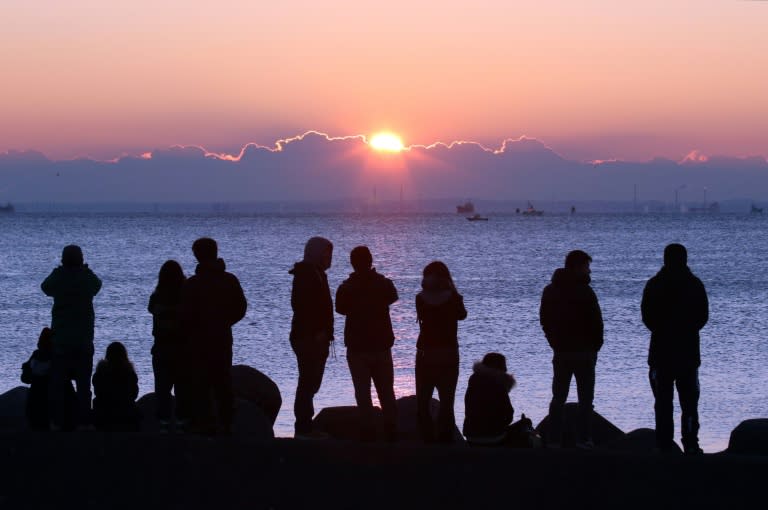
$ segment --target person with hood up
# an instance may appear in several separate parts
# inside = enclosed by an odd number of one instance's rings
[[[470,377],[465,395],[465,415],[462,432],[470,445],[489,446],[499,446],[504,444],[507,438],[514,415],[514,410],[509,397],[509,393],[516,384],[515,377],[507,372],[506,359],[501,353],[491,352],[485,355],[481,361],[475,363],[473,367],[473,373]]]
[[[326,274],[332,263],[333,245],[330,241],[322,237],[312,237],[305,243],[303,260],[296,263],[289,272],[293,277],[291,296],[291,305],[293,312],[290,335],[290,345],[296,357],[298,366],[298,379],[294,402],[295,428],[294,437],[298,439],[325,439],[327,435],[312,428],[312,419],[314,415],[313,397],[320,390],[330,346],[334,339],[334,327],[333,304]]]
[[[49,394],[51,401],[52,420],[55,427],[70,430],[76,427],[86,428],[91,426],[91,376],[93,368],[95,315],[92,301],[101,288],[102,282],[84,262],[83,252],[78,245],[68,245],[62,250],[61,263],[41,284],[42,291],[53,298],[51,329],[53,330],[53,351],[50,380],[51,386]],[[72,379],[76,386],[76,412],[72,409],[71,388]]]
[[[190,388],[191,426],[195,431],[210,435],[215,434],[218,428],[211,409],[211,395],[216,404],[218,424],[225,435],[230,433],[234,409],[234,399],[231,375],[233,342],[232,327],[244,317],[247,309],[247,302],[238,278],[227,271],[223,260],[218,257],[218,249],[216,241],[210,238],[199,238],[192,244],[192,251],[198,263],[194,275],[185,281],[182,287],[179,314],[181,337],[188,342],[193,383]]]
[[[683,245],[674,243],[664,247],[664,264],[660,271],[648,281],[644,289],[641,304],[642,321],[651,332],[648,360],[650,384],[655,398],[656,446],[661,451],[674,451],[673,396],[676,385],[682,414],[681,421],[683,450],[686,454],[697,455],[703,453],[698,442],[699,421],[698,416],[698,403],[700,392],[698,369],[701,363],[699,331],[708,323],[708,298],[703,282],[690,271],[687,262],[687,250]]]
[[[547,340],[554,353],[552,362],[553,366],[552,398],[549,408],[550,421],[548,443],[549,447],[559,447],[562,441],[563,412],[568,395],[572,376],[576,379],[578,402],[578,416],[576,446],[582,448],[590,448],[594,446],[591,427],[595,381],[595,369],[598,353],[603,344],[604,326],[600,307],[596,295],[590,286],[590,264],[592,259],[585,251],[575,250],[567,254],[564,268],[559,268],[554,272],[551,283],[546,286],[542,294],[540,310],[540,322]]]
[[[391,349],[395,339],[388,307],[398,300],[398,293],[392,281],[377,272],[372,266],[372,256],[367,246],[357,246],[351,251],[350,260],[354,271],[338,288],[336,294],[336,312],[346,316],[344,334],[348,365],[351,373],[360,420],[360,438],[365,441],[373,441],[376,437],[371,396],[371,380],[375,386],[383,413],[385,438],[390,441],[397,440],[397,414],[394,390],[394,370]]]
[[[458,293],[447,266],[442,261],[432,261],[423,270],[422,290],[417,294],[415,302],[418,321],[420,328],[417,344],[415,372],[418,423],[422,440],[427,443],[435,442],[452,443],[455,426],[454,404],[459,372],[458,321],[465,319],[467,315],[462,295]],[[436,388],[440,404],[436,430],[432,419],[431,408],[432,395]]]

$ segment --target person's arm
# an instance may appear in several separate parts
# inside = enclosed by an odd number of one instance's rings
[[[245,316],[247,309],[247,301],[239,281],[236,277],[232,275],[232,289],[231,293],[232,301],[230,306],[230,310],[232,314],[230,318],[230,325],[233,325],[240,321]]]
[[[551,299],[549,295],[549,291],[546,287],[542,293],[539,312],[540,320],[540,324],[547,340],[550,346],[554,349],[553,340],[553,336],[552,323],[555,318],[553,316]]]
[[[101,289],[101,280],[87,265],[83,269],[88,276],[88,290],[92,297],[99,293]]]
[[[338,314],[343,315],[347,315],[349,312],[351,307],[350,302],[348,285],[344,281],[338,288],[336,292],[335,299],[335,309]]]
[[[657,314],[655,310],[655,303],[656,299],[654,295],[652,279],[651,281],[647,282],[644,288],[641,301],[641,315],[642,321],[648,330],[652,332],[657,329]]]
[[[600,350],[604,342],[604,323],[599,302],[596,295],[590,287],[591,297],[591,319],[593,327],[593,345],[596,352]]]
[[[48,296],[54,296],[56,292],[57,292],[60,272],[60,268],[55,268],[45,279],[41,284],[41,290]]]
[[[697,282],[698,292],[698,302],[696,308],[697,312],[696,316],[697,324],[696,323],[697,331],[703,328],[707,324],[709,316],[709,309],[708,298],[705,287],[699,279]]]
[[[399,298],[397,291],[391,279],[387,279],[388,284],[387,287],[387,295],[386,297],[387,305],[390,305],[396,302]]]
[[[456,301],[456,316],[457,320],[464,320],[467,316],[467,312],[464,303],[462,295],[457,292],[455,293]]]

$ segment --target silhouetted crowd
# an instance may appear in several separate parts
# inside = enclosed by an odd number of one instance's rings
[[[374,269],[372,254],[366,246],[356,246],[349,255],[353,271],[332,296],[326,273],[333,260],[333,244],[323,237],[314,237],[305,242],[303,258],[289,272],[293,278],[291,293],[292,320],[289,341],[297,361],[298,377],[294,405],[296,439],[323,439],[328,435],[313,427],[313,400],[322,383],[326,362],[334,346],[334,311],[345,317],[344,344],[357,407],[361,441],[398,440],[392,349],[395,339],[389,309],[399,298],[394,282]],[[161,266],[155,290],[148,299],[154,342],[151,350],[157,418],[162,432],[172,430],[210,435],[231,433],[234,409],[232,381],[232,327],[246,315],[247,303],[238,278],[227,271],[213,238],[199,238],[191,247],[198,264],[193,275],[187,278],[178,262],[169,259]],[[72,430],[78,428],[109,430],[139,430],[142,416],[137,406],[138,378],[123,343],[112,342],[93,372],[94,340],[93,300],[103,283],[84,262],[82,248],[71,244],[62,250],[61,264],[41,284],[42,291],[53,298],[51,326],[42,329],[36,350],[22,368],[22,381],[30,385],[26,410],[30,427],[39,430]],[[557,268],[541,296],[540,323],[554,356],[548,434],[538,442],[525,414],[516,423],[509,394],[516,382],[502,353],[490,352],[474,364],[464,398],[465,415],[462,431],[470,446],[546,446],[558,449],[563,443],[564,411],[572,378],[577,382],[578,409],[575,447],[594,448],[592,429],[596,365],[603,342],[603,318],[597,297],[590,284],[592,258],[582,250],[568,252],[563,268]],[[699,332],[708,321],[708,299],[703,283],[688,269],[686,248],[672,243],[665,248],[662,268],[645,286],[640,307],[643,321],[651,333],[648,359],[650,384],[655,399],[656,445],[659,451],[674,451],[673,398],[676,387],[682,411],[682,449],[689,454],[702,454],[698,441]],[[456,440],[454,406],[459,370],[458,324],[468,314],[448,267],[439,260],[425,265],[420,291],[415,298],[415,312],[419,327],[414,365],[418,428],[424,443],[450,444]],[[373,382],[380,405],[382,426],[378,426],[370,389]],[[433,417],[432,404],[436,390],[440,406]]]

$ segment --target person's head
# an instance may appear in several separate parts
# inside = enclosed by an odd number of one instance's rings
[[[158,283],[156,287],[166,289],[179,289],[185,281],[185,276],[182,267],[177,261],[171,259],[164,262],[160,269],[158,276]]]
[[[130,363],[129,360],[126,348],[120,341],[116,341],[109,344],[107,347],[104,359],[111,365],[125,365]]]
[[[83,265],[84,261],[83,254],[81,248],[77,245],[66,245],[62,251],[61,260],[62,266],[67,267],[79,267]]]
[[[482,364],[487,367],[503,372],[507,371],[506,361],[505,356],[501,354],[496,352],[490,352],[485,355],[482,360]]]
[[[446,264],[441,261],[432,261],[424,267],[423,274],[422,287],[433,286],[439,288],[452,288],[454,285],[450,272]]]
[[[304,256],[303,260],[320,268],[326,270],[331,267],[333,250],[333,244],[328,239],[318,236],[316,236],[311,238],[306,242],[304,250]]]
[[[53,331],[48,327],[43,327],[39,335],[39,338],[37,344],[37,348],[41,350],[51,350],[53,346]]]
[[[198,262],[205,262],[216,261],[218,254],[217,242],[212,238],[204,237],[196,240],[192,246],[192,250],[195,257]]]
[[[677,243],[673,243],[666,246],[664,250],[664,266],[670,268],[681,268],[687,266],[687,249],[681,244]]]
[[[350,261],[352,266],[355,271],[367,271],[372,267],[373,259],[370,251],[367,246],[357,246],[350,252]]]
[[[581,250],[573,250],[568,253],[565,259],[565,270],[574,271],[589,275],[591,271],[590,266],[592,259],[587,253]]]

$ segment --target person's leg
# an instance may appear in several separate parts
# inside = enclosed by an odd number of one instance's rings
[[[216,362],[216,366],[212,367],[212,379],[213,393],[216,405],[218,420],[223,432],[227,434],[231,432],[232,423],[234,411],[234,399],[231,374],[231,354]]]
[[[353,384],[359,419],[361,439],[366,440],[372,440],[375,435],[375,429],[373,421],[373,406],[371,396],[371,356],[366,353],[347,353],[347,360]]]
[[[434,389],[430,367],[426,358],[427,354],[422,351],[418,351],[416,359],[415,368],[416,402],[417,408],[417,418],[419,430],[422,440],[426,443],[430,443],[434,441],[435,437],[434,425],[431,414],[431,401]]]
[[[549,406],[549,426],[548,443],[558,445],[562,443],[563,410],[568,396],[572,373],[570,364],[555,353],[552,362],[553,366],[552,399]]]
[[[91,380],[93,368],[93,363],[94,347],[91,345],[77,351],[73,360],[72,371],[72,377],[76,383],[77,406],[77,415],[78,425],[84,426],[90,425],[92,421],[91,412]]]
[[[439,371],[437,378],[437,389],[440,402],[437,429],[438,442],[452,442],[454,438],[454,431],[456,427],[454,409],[455,395],[459,373],[459,364],[458,353],[455,357],[446,359],[435,368]]]
[[[156,401],[156,416],[162,427],[167,426],[171,418],[171,390],[173,383],[169,357],[158,353],[152,355],[152,364],[154,379],[154,389]]]
[[[651,387],[655,400],[654,407],[656,431],[656,447],[662,450],[670,450],[674,444],[673,405],[674,379],[667,370],[652,367],[649,371],[649,379]]]
[[[397,413],[396,400],[394,390],[394,370],[391,349],[387,351],[375,354],[372,360],[371,374],[377,393],[378,398],[382,408],[386,439],[391,440],[395,440],[397,435]]]
[[[698,407],[698,403],[700,395],[700,389],[698,377],[698,368],[691,368],[693,369],[682,370],[678,372],[676,380],[676,385],[682,413],[681,420],[681,429],[683,448],[688,453],[700,453],[698,437],[699,424]]]
[[[297,359],[299,375],[294,403],[295,429],[296,434],[309,434],[312,429],[312,419],[314,415],[313,397],[319,390],[321,385],[328,353],[327,345],[325,348],[313,349],[300,349],[295,352]]]
[[[595,374],[596,358],[581,361],[574,363],[574,374],[577,386],[578,406],[578,421],[576,441],[584,443],[592,440],[592,421],[595,381]]]

